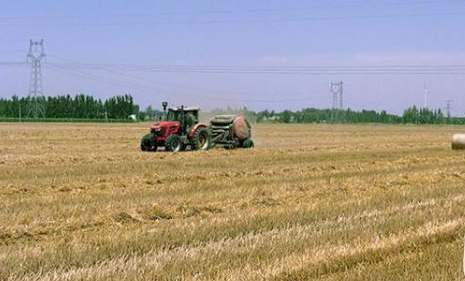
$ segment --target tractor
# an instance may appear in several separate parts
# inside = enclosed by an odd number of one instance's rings
[[[206,150],[210,148],[211,144],[211,137],[207,125],[203,124],[199,122],[199,107],[171,107],[167,109],[168,103],[163,102],[164,120],[156,123],[150,126],[150,133],[146,135],[142,138],[140,147],[142,151],[149,151],[154,152],[160,147],[165,147],[165,150],[172,152],[177,152],[182,151],[189,147],[192,150]]]

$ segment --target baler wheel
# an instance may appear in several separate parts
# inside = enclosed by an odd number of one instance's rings
[[[167,151],[174,152],[178,152],[184,150],[184,145],[180,136],[175,134],[169,135],[165,142],[165,146]]]
[[[207,129],[203,128],[198,128],[191,139],[190,143],[191,145],[191,149],[194,150],[206,150],[210,149],[211,145],[211,137]]]
[[[253,148],[254,146],[253,140],[249,138],[250,139],[246,139],[243,143],[242,147],[247,149],[248,148]]]

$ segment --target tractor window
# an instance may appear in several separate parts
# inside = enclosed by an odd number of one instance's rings
[[[186,116],[186,120],[187,124],[189,127],[193,127],[196,123],[198,123],[197,113],[196,115],[195,112],[188,112]]]
[[[194,112],[192,113],[195,119],[196,124],[197,123],[199,119],[199,115],[198,112]]]
[[[167,121],[180,121],[180,113],[176,111],[169,111],[167,115]]]

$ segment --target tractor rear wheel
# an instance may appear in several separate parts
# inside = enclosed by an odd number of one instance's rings
[[[211,146],[211,137],[207,129],[205,128],[198,128],[196,132],[194,134],[190,141],[191,149],[194,150],[208,150]]]
[[[184,145],[180,136],[176,134],[169,135],[165,142],[165,146],[167,151],[174,152],[178,152],[184,150]]]

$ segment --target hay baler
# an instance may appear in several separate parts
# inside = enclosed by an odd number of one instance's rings
[[[228,149],[243,148],[250,148],[254,147],[254,144],[250,134],[252,133],[250,124],[243,116],[229,115],[218,115],[211,119],[209,128],[211,133],[212,143],[213,146],[217,145],[221,145]]]

